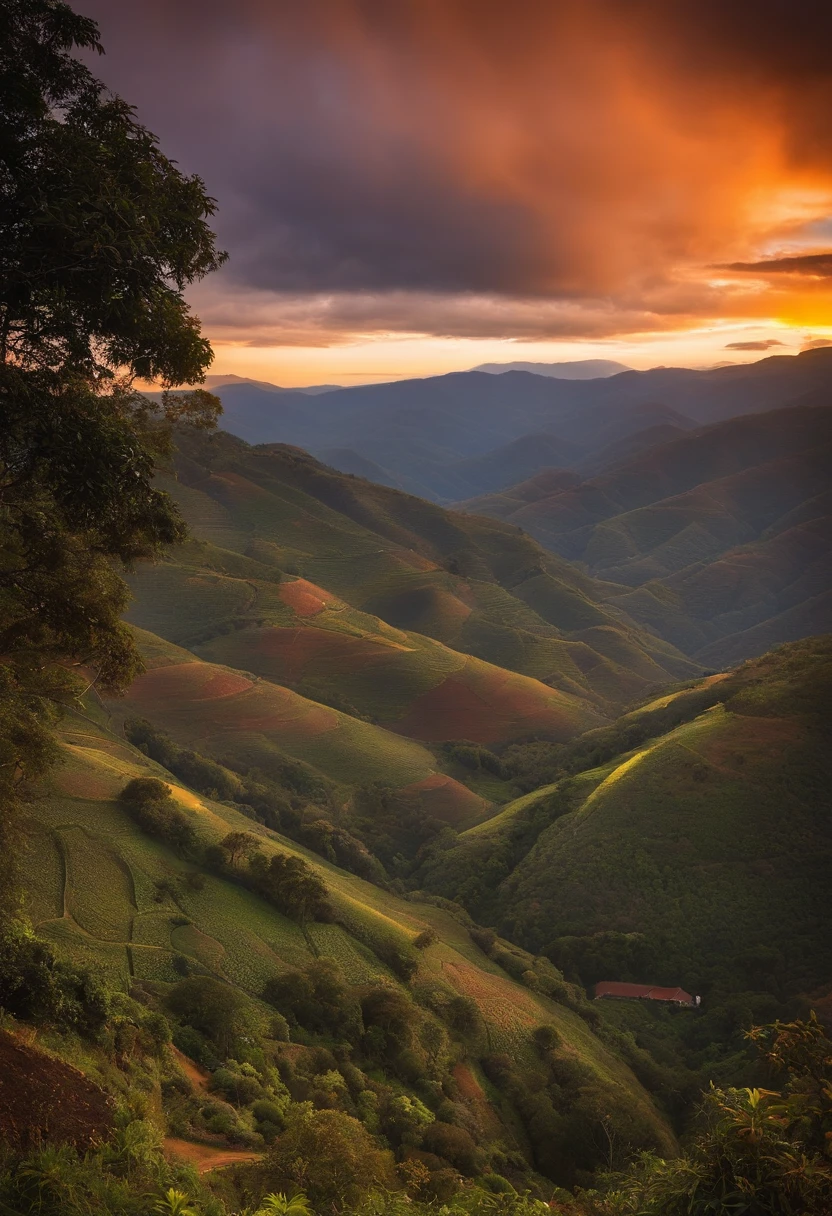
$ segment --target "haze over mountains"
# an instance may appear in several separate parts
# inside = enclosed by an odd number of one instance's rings
[[[494,375],[478,371],[334,390],[312,397],[290,390],[277,395],[246,383],[219,388],[225,411],[223,427],[252,443],[285,442],[301,447],[347,471],[355,471],[357,458],[373,479],[440,502],[455,502],[518,482],[555,463],[570,466],[599,457],[615,459],[615,452],[604,450],[658,426],[688,430],[741,415],[812,402],[815,394],[827,394],[832,380],[832,350],[818,349],[795,356],[776,356],[753,363],[704,371],[660,368],[586,380],[564,380],[517,370]],[[539,460],[527,453],[517,462],[510,446],[514,441],[543,435],[572,447],[553,460],[551,451],[542,451]],[[463,462],[489,456],[494,471],[484,476]]]

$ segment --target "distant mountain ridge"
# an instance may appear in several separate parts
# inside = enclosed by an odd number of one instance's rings
[[[470,500],[462,507],[518,525],[555,553],[577,562],[610,585],[608,601],[707,666],[721,667],[756,654],[777,643],[832,629],[832,406],[798,406],[757,415],[748,415],[687,433],[618,462],[586,481],[548,471],[502,491]]]
[[[470,370],[496,374],[502,374],[509,371],[526,371],[538,375],[567,380],[581,380],[608,377],[626,371],[634,370],[627,365],[613,360],[596,359],[555,362],[551,363],[526,361],[511,361],[503,363],[486,363],[478,365]]]
[[[225,408],[223,427],[251,443],[278,442],[293,444],[337,463],[339,451],[349,452],[350,472],[357,456],[379,468],[385,481],[446,504],[506,486],[500,452],[523,437],[543,435],[574,447],[574,465],[589,466],[607,446],[662,425],[685,431],[733,417],[803,404],[822,403],[832,389],[832,349],[809,350],[796,356],[772,356],[758,362],[706,370],[659,368],[644,372],[632,371],[586,380],[568,380],[512,369],[497,375],[481,371],[336,389],[313,396],[293,389],[277,393],[252,384],[236,383],[217,387]],[[466,480],[464,463],[492,454],[496,481]]]

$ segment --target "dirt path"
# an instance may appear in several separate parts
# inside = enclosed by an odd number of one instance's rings
[[[181,1070],[188,1078],[196,1089],[204,1093],[208,1093],[208,1081],[210,1074],[172,1045],[170,1049],[177,1064]]]
[[[196,1166],[198,1173],[202,1174],[214,1170],[242,1163],[260,1160],[264,1154],[249,1151],[232,1149],[195,1143],[176,1138],[168,1137],[163,1142],[165,1153]]]

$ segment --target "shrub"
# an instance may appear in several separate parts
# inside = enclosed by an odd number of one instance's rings
[[[363,1125],[356,1119],[340,1111],[332,1110],[309,1111],[295,1108],[287,1122],[287,1127],[267,1156],[262,1172],[266,1185],[276,1190],[286,1191],[297,1189],[306,1192],[313,1207],[319,1211],[341,1212],[345,1207],[358,1207],[372,1191],[395,1186],[392,1155],[379,1149]]]
[[[246,1030],[248,1021],[245,999],[236,989],[218,980],[205,976],[192,976],[176,984],[169,992],[167,998],[168,1007],[188,1026],[199,1032],[223,1055],[227,1055],[233,1044]]]
[[[425,1129],[422,1139],[422,1144],[425,1149],[443,1158],[462,1172],[468,1175],[476,1174],[478,1166],[478,1153],[476,1144],[472,1137],[465,1129],[444,1122],[436,1121]]]
[[[57,960],[51,948],[21,924],[13,923],[0,938],[0,1008],[17,1017],[38,1021],[49,1020],[88,1036],[96,1035],[105,1024],[108,1016],[110,998],[105,988],[90,974]]]
[[[254,884],[259,893],[287,916],[302,923],[308,920],[332,920],[332,912],[325,883],[318,875],[302,858],[278,852],[266,861],[264,853],[252,855],[250,866]]]
[[[270,979],[264,987],[263,998],[277,1009],[289,1021],[313,1032],[346,1035],[357,1032],[360,1022],[360,1011],[357,1000],[352,996],[336,964],[331,960],[316,960],[303,970],[292,971]]]
[[[261,1084],[256,1078],[242,1074],[229,1068],[220,1068],[213,1073],[210,1082],[210,1091],[219,1093],[228,1101],[238,1106],[248,1105],[262,1096],[263,1090]]]
[[[546,1024],[537,1027],[532,1034],[532,1039],[536,1049],[541,1055],[545,1055],[554,1048],[558,1046],[560,1042],[560,1035],[554,1026]]]

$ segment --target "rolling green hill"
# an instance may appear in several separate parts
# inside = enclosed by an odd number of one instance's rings
[[[176,478],[163,484],[176,497],[200,545],[191,544],[160,569],[140,571],[132,582],[137,598],[129,619],[189,648],[212,645],[208,654],[278,679],[285,672],[265,652],[284,646],[273,631],[284,626],[309,635],[294,649],[310,648],[310,661],[334,645],[332,634],[338,632],[344,667],[358,661],[349,658],[383,643],[390,677],[387,705],[377,705],[377,687],[331,668],[326,678],[348,705],[390,724],[404,717],[416,696],[437,686],[437,669],[464,671],[463,683],[487,684],[497,719],[508,722],[507,733],[564,728],[527,718],[518,687],[548,716],[547,695],[539,686],[509,680],[464,656],[532,678],[581,701],[548,696],[561,719],[573,712],[579,730],[594,707],[606,712],[655,686],[697,671],[672,646],[636,626],[622,611],[605,606],[606,588],[511,528],[489,520],[456,514],[406,494],[328,469],[301,452],[278,446],[254,449],[228,435],[181,437]],[[314,585],[308,600],[287,584],[299,576]],[[243,631],[231,641],[230,630]]]
[[[137,598],[128,618],[189,648],[203,659],[248,671],[406,735],[432,742],[463,738],[486,744],[536,734],[565,740],[599,722],[602,699],[587,689],[576,666],[570,693],[456,651],[424,635],[395,628],[304,579],[291,576],[277,583],[273,569],[254,570],[265,578],[236,577],[207,568],[212,554],[192,545],[179,562],[170,561],[141,571],[132,581]],[[562,656],[563,683],[567,685],[568,651]],[[460,601],[459,612],[471,609]]]
[[[832,911],[828,897],[832,875],[830,824],[832,775],[826,720],[832,692],[832,638],[794,642],[733,672],[662,698],[563,749],[561,780],[508,806],[494,819],[461,835],[455,848],[435,856],[422,875],[427,888],[446,893],[452,886],[475,916],[491,922],[529,948],[542,949],[571,975],[588,984],[604,978],[679,985],[715,1001],[730,992],[763,991],[782,1002],[799,994],[819,996],[828,988],[832,966]]]
[[[109,705],[116,721],[137,717],[155,722],[180,745],[194,749],[243,773],[252,768],[279,782],[287,761],[298,761],[314,775],[325,778],[347,795],[354,787],[380,784],[406,793],[418,801],[424,814],[457,823],[479,819],[491,812],[488,803],[463,785],[439,771],[434,755],[420,744],[252,674],[202,661],[189,652],[148,635],[138,634],[147,669],[121,698]]]
[[[830,562],[829,469],[832,462],[832,409],[805,406],[732,420],[657,446],[576,486],[549,474],[465,505],[467,509],[490,514],[523,527],[550,549],[581,563],[594,575],[607,581],[607,609],[618,608],[708,667],[729,665],[777,643],[828,630],[832,619],[829,596],[832,585],[832,566]]]
[[[195,794],[107,728],[95,708],[68,716],[59,734],[63,762],[29,805],[24,873],[25,907],[39,935],[72,963],[103,969],[112,988],[142,992],[158,1002],[184,974],[216,978],[242,995],[261,1026],[275,1013],[260,999],[269,980],[312,966],[319,959],[332,959],[354,992],[394,992],[426,1024],[458,997],[476,1018],[467,1032],[456,1035],[451,1061],[455,1119],[477,1129],[483,1151],[513,1152],[518,1163],[531,1152],[526,1121],[482,1074],[482,1060],[512,1058],[515,1069],[541,1070],[532,1032],[543,1024],[570,1085],[559,1090],[565,1117],[586,1121],[591,1109],[621,1123],[631,1147],[650,1145],[672,1152],[673,1138],[664,1120],[630,1071],[586,1024],[592,1012],[549,964],[502,943],[502,959],[521,983],[475,944],[461,917],[428,902],[407,902],[347,874],[241,814],[237,808]],[[235,867],[205,868],[198,857],[232,830],[250,833],[263,855],[301,858],[325,883],[331,911],[325,920],[291,920],[235,878]],[[197,843],[186,860],[138,828],[118,796],[130,779],[149,776],[163,779],[192,826]],[[417,1085],[413,1052],[408,1064],[402,1059],[391,1095],[422,1093],[436,1107],[443,1093]],[[268,1049],[297,1062],[318,1039],[300,1032],[300,1045],[272,1043]],[[536,1164],[552,1160],[542,1148]],[[377,1093],[383,1073],[373,1073]]]

